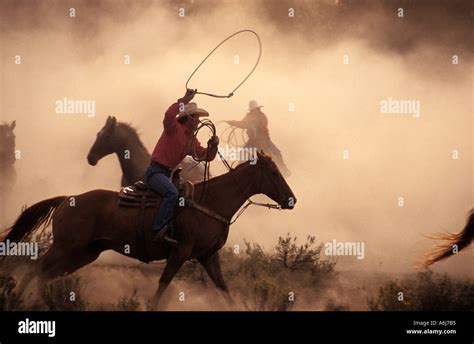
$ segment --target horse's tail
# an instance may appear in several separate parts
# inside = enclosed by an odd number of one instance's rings
[[[423,267],[427,267],[439,261],[449,257],[455,254],[454,250],[456,247],[456,253],[459,252],[471,244],[474,239],[474,208],[471,209],[468,217],[467,222],[463,230],[458,233],[441,234],[430,236],[431,239],[443,240],[445,242],[438,245],[432,249],[432,251],[425,255],[425,260],[418,265]]]
[[[20,215],[16,221],[11,227],[3,241],[10,240],[8,241],[18,242],[25,238],[30,233],[42,226],[46,227],[51,220],[51,217],[56,208],[68,197],[66,196],[60,196],[48,199],[39,202],[25,209]]]

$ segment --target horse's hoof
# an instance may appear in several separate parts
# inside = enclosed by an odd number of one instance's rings
[[[147,306],[148,310],[152,311],[156,311],[158,308],[158,300],[154,297],[153,297],[150,302],[149,302]]]

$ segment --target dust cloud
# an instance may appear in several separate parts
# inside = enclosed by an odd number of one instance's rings
[[[443,231],[458,231],[463,227],[468,209],[473,205],[472,174],[472,89],[469,66],[472,61],[472,46],[468,45],[470,34],[465,18],[469,1],[401,2],[406,11],[403,18],[397,17],[398,1],[389,2],[385,5],[348,1],[295,1],[295,18],[287,18],[292,2],[256,1],[197,1],[181,2],[186,16],[179,17],[179,6],[170,1],[60,1],[2,1],[0,7],[2,23],[1,50],[2,60],[1,121],[16,121],[16,145],[22,156],[15,164],[18,176],[14,196],[4,207],[6,215],[3,226],[15,220],[22,206],[59,194],[74,195],[94,188],[119,189],[121,173],[116,156],[107,156],[94,167],[87,165],[86,155],[108,115],[115,115],[119,121],[132,123],[139,131],[146,147],[151,151],[160,134],[163,113],[171,103],[184,94],[187,77],[212,48],[227,36],[241,29],[254,29],[263,42],[263,56],[255,72],[233,97],[225,100],[197,95],[195,102],[209,111],[214,122],[243,118],[248,100],[257,99],[268,117],[271,138],[281,150],[292,174],[288,181],[299,201],[293,211],[273,211],[252,207],[232,226],[227,245],[243,244],[243,240],[257,242],[270,249],[288,232],[302,240],[314,234],[318,241],[365,241],[365,260],[350,257],[340,260],[339,269],[381,272],[413,272],[413,264],[433,243],[422,235]],[[258,52],[255,39],[250,35],[239,35],[216,52],[191,81],[189,86],[207,92],[228,94],[252,67]],[[96,100],[96,116],[55,113],[55,102],[66,97],[70,99]],[[474,278],[472,263],[474,254],[471,250],[434,267],[438,271]],[[380,113],[380,102],[390,98],[420,101],[420,116]],[[101,255],[100,262],[121,260],[114,252]],[[211,164],[213,174],[225,173],[225,169],[218,160]],[[21,55],[21,64],[14,64],[15,55]],[[69,17],[71,7],[75,8],[76,18]],[[453,55],[459,56],[459,64],[452,64]],[[124,55],[130,56],[130,65],[124,64]],[[459,151],[459,159],[453,159],[453,150]],[[219,134],[226,126],[219,124]]]

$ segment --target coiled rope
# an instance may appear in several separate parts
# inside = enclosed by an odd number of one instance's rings
[[[204,162],[204,168],[203,183],[204,181],[203,191],[201,194],[200,201],[202,201],[204,195],[207,191],[207,182],[210,178],[210,161],[207,161],[209,154],[209,149],[207,149],[206,154],[203,158],[199,156],[196,150],[196,146],[195,141],[196,143],[198,132],[204,128],[211,130],[212,136],[210,137],[216,136],[216,129],[214,123],[208,119],[204,119],[200,121],[198,127],[194,131],[190,137],[187,143],[189,148],[191,148],[187,151],[191,151],[191,156],[197,163]]]

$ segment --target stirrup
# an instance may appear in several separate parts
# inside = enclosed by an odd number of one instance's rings
[[[168,232],[173,231],[173,227],[171,224],[167,224],[159,230],[154,233],[153,234],[153,239],[151,239],[155,242],[158,242],[163,240],[168,243],[174,246],[177,246],[178,242],[177,240],[173,239],[169,236],[168,237]]]
[[[168,235],[165,235],[163,238],[165,242],[166,242],[173,246],[178,246],[178,241],[169,237]]]
[[[165,229],[161,229],[159,230],[154,232],[152,237],[152,241],[154,242],[158,242],[164,239],[165,234],[166,236],[166,231]]]

